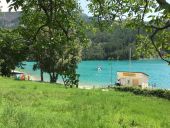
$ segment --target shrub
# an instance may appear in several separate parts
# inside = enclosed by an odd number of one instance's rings
[[[137,95],[152,96],[158,97],[170,100],[170,90],[156,89],[144,89],[137,87],[123,86],[118,86],[120,87],[117,86],[112,88],[116,89],[115,90],[128,92],[132,92]]]

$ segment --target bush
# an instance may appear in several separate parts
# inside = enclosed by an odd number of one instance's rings
[[[132,92],[137,95],[152,96],[158,97],[170,100],[170,90],[156,89],[144,89],[137,87],[124,86],[118,87],[117,86],[112,88],[116,89],[115,90],[128,92]]]

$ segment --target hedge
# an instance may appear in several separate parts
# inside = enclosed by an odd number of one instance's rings
[[[143,89],[139,87],[135,87],[125,86],[117,86],[113,87],[115,90],[119,91],[132,92],[137,95],[152,96],[153,96],[166,99],[170,100],[170,90],[156,89]]]

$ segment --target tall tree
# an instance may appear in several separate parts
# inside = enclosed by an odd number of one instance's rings
[[[20,36],[19,34],[16,30],[0,29],[0,71],[3,77],[4,76],[10,77],[11,73],[11,70],[14,70],[16,66],[22,67],[22,63],[21,62],[25,60],[27,55],[27,50],[28,52],[27,46],[21,41],[24,41],[19,38]]]
[[[73,0],[33,0],[25,0],[25,1],[22,0],[18,1],[12,1],[11,8],[17,9],[20,5],[22,8],[22,14],[20,30],[22,35],[24,39],[28,40],[30,48],[35,59],[38,63],[38,66],[43,72],[47,72],[50,76],[50,82],[56,82],[59,75],[63,76],[63,80],[65,84],[71,87],[74,85],[78,86],[78,76],[76,72],[77,65],[81,58],[81,51],[82,47],[86,45],[88,41],[85,36],[83,28],[85,27],[80,16],[80,9],[77,1]]]

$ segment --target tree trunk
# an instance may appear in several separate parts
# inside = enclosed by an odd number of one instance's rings
[[[54,73],[50,73],[50,83],[56,83],[58,79],[58,74],[56,74],[53,72]]]
[[[43,74],[43,73],[42,69],[40,69],[41,81],[42,83],[44,81]]]
[[[78,88],[78,84],[77,83],[76,88]]]

